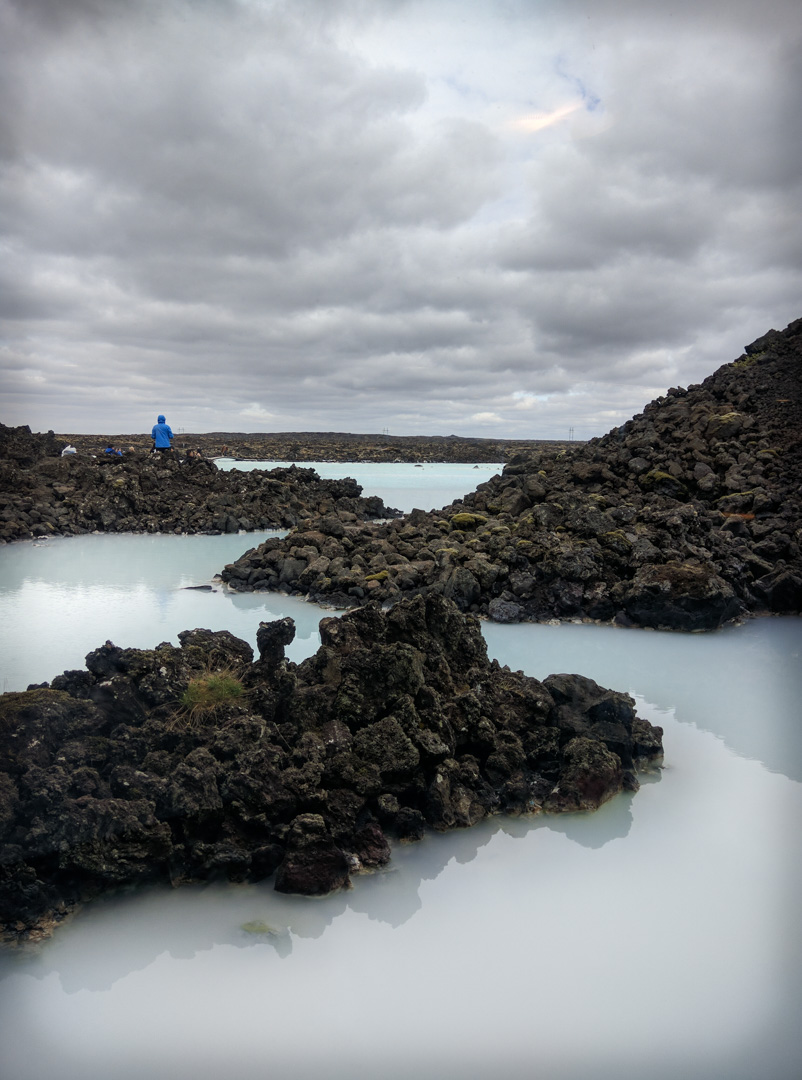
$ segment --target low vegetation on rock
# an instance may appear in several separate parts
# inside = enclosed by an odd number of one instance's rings
[[[220,714],[224,708],[240,699],[246,691],[240,678],[230,669],[206,672],[190,679],[180,698],[180,709],[177,714],[177,720],[193,724],[213,717]]]

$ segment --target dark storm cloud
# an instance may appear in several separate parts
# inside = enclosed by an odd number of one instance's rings
[[[128,3],[123,0],[0,1],[5,55],[0,150],[5,421],[66,430],[132,429],[165,408],[188,429],[378,429],[562,435],[569,422],[581,437],[608,429],[671,384],[698,380],[764,330],[796,318],[802,262],[799,16],[784,0],[754,4],[505,3],[220,0]]]

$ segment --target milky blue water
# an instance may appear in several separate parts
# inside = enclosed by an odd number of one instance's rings
[[[415,507],[425,510],[440,509],[502,471],[503,464],[427,463],[422,464],[361,462],[355,463],[329,462],[299,462],[300,466],[314,468],[323,479],[355,478],[362,486],[365,494],[381,494],[386,505],[408,513]],[[218,467],[224,470],[236,469],[246,471],[290,466],[291,462],[266,461],[242,462],[221,458],[216,460]]]
[[[281,897],[266,883],[151,890],[94,903],[38,951],[0,957],[0,1075],[5,1080],[98,1080],[345,1077],[421,1078],[506,1076],[550,1080],[604,1080],[632,1073],[652,1080],[797,1080],[802,1059],[798,1012],[802,991],[802,950],[798,899],[802,892],[801,619],[769,619],[707,635],[677,635],[582,625],[483,626],[492,656],[541,678],[552,671],[580,672],[636,695],[640,713],[665,727],[666,767],[633,795],[619,796],[593,815],[485,822],[474,829],[396,848],[387,872],[357,879],[352,890],[320,901]],[[196,625],[232,631],[254,643],[258,621],[291,613],[300,626],[293,659],[315,651],[320,610],[289,597],[193,591],[260,537],[92,536],[9,545],[0,550],[0,650],[4,688],[17,689],[83,663],[84,654],[104,641],[150,647]]]

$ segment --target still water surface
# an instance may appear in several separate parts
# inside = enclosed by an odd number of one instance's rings
[[[802,1057],[798,1013],[802,990],[799,902],[802,874],[798,829],[802,816],[800,729],[802,619],[771,619],[707,635],[673,635],[590,626],[484,626],[491,656],[540,678],[553,671],[577,671],[636,695],[640,713],[665,727],[666,768],[633,795],[619,796],[593,815],[486,822],[474,829],[397,848],[388,872],[356,880],[354,890],[319,901],[279,897],[267,883],[248,886],[211,885],[113,898],[88,907],[38,952],[0,957],[0,1076],[7,1080],[259,1077],[483,1078],[492,1072],[551,1080],[602,1080],[630,1073],[655,1080],[682,1075],[693,1080],[790,1080],[799,1076]],[[0,651],[4,689],[18,689],[82,664],[85,653],[109,638],[121,646],[152,646],[194,626],[230,630],[254,644],[258,621],[291,614],[300,630],[289,652],[296,661],[316,649],[319,609],[288,597],[192,591],[260,537],[95,536],[7,546],[0,553]]]
[[[355,478],[363,487],[365,495],[380,494],[387,505],[408,514],[414,508],[429,510],[442,508],[502,471],[503,464],[427,463],[422,464],[361,462],[357,463],[329,462],[299,462],[299,466],[313,468],[324,479]],[[238,462],[223,458],[215,460],[222,470],[236,469],[246,471],[290,466],[292,462],[270,461]]]

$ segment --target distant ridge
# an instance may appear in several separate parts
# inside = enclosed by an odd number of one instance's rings
[[[400,435],[333,432],[248,432],[216,431],[202,434],[182,432],[176,435],[175,446],[184,451],[195,449],[207,457],[224,457],[251,461],[255,460],[304,462],[323,461],[354,462],[416,462],[435,461],[459,463],[504,463],[519,453],[580,444],[553,440],[514,440],[479,438],[464,436]],[[144,433],[81,435],[64,433],[59,436],[63,443],[69,442],[82,451],[96,454],[109,444],[131,446],[139,450],[150,449],[150,437]]]

